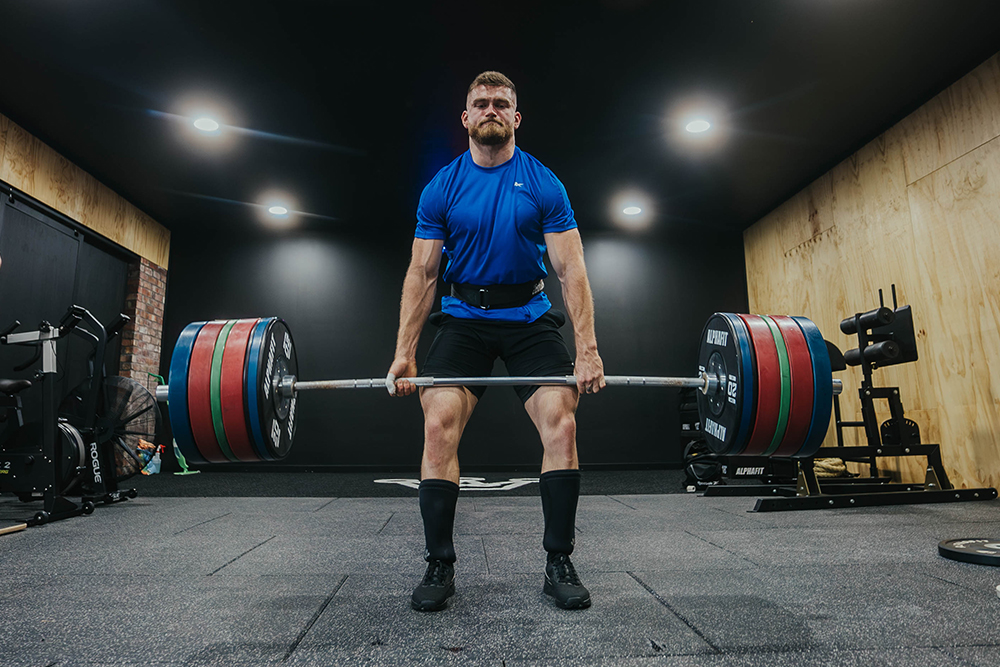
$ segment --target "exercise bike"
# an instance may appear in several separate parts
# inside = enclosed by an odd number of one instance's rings
[[[26,524],[35,525],[93,512],[96,502],[110,503],[136,497],[136,490],[119,491],[117,482],[141,469],[137,442],[154,440],[160,424],[159,410],[151,393],[139,383],[127,378],[106,375],[104,365],[105,352],[109,338],[117,335],[130,319],[122,315],[108,331],[87,309],[75,305],[70,307],[56,327],[43,320],[37,331],[15,333],[21,324],[16,321],[0,334],[0,344],[35,347],[34,356],[14,369],[19,372],[41,360],[41,366],[32,380],[0,380],[0,407],[7,408],[3,416],[10,424],[0,440],[0,492],[12,492],[22,501],[43,500],[44,506]],[[60,403],[55,392],[57,341],[72,333],[93,344],[93,352],[89,359],[87,378]],[[42,416],[38,422],[25,422],[20,394],[29,390],[42,392]],[[73,502],[67,496],[80,496],[80,503]],[[130,461],[132,466],[123,466],[121,461]]]

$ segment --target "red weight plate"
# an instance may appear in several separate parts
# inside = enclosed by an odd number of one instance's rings
[[[812,362],[808,344],[802,331],[792,318],[787,316],[770,316],[781,332],[787,349],[791,374],[791,401],[788,422],[784,437],[773,456],[794,456],[804,444],[808,433],[812,417],[813,405],[813,379]]]
[[[206,460],[212,463],[227,463],[231,460],[223,454],[216,437],[213,421],[211,405],[211,388],[212,360],[217,338],[227,321],[215,321],[205,324],[199,332],[192,349],[189,365],[188,382],[188,400],[190,424],[196,446]]]
[[[767,450],[773,439],[778,422],[781,399],[781,387],[780,364],[775,340],[768,325],[760,316],[740,314],[740,318],[747,324],[754,350],[757,396],[755,415],[752,431],[746,446],[740,454],[748,456],[760,456]]]
[[[235,456],[242,462],[257,462],[261,460],[254,449],[247,427],[246,411],[244,391],[244,370],[249,339],[258,319],[237,320],[232,327],[223,353],[221,375],[221,390],[222,418],[227,441]]]

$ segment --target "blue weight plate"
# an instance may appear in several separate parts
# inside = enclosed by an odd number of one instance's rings
[[[257,324],[252,331],[246,357],[246,367],[244,387],[247,410],[246,415],[251,437],[251,441],[255,450],[262,460],[270,461],[276,459],[270,453],[265,442],[265,435],[262,429],[260,415],[263,408],[258,398],[257,383],[258,374],[261,369],[261,351],[268,325],[278,318],[262,318]]]
[[[814,384],[814,399],[812,417],[804,443],[794,457],[808,457],[814,455],[821,446],[828,431],[832,412],[833,391],[831,362],[825,341],[819,329],[812,321],[805,317],[793,316],[792,318],[802,330],[808,344],[812,364]]]
[[[749,435],[754,413],[754,404],[756,388],[754,381],[755,376],[753,354],[749,334],[744,323],[737,315],[730,313],[719,313],[729,321],[734,331],[737,343],[737,357],[742,369],[742,398],[741,417],[736,437],[725,455],[738,455],[742,450]]]
[[[183,329],[174,347],[170,363],[168,385],[168,409],[172,433],[180,451],[188,462],[202,464],[207,463],[195,444],[192,432],[188,410],[188,370],[191,354],[197,335],[206,322],[196,322],[188,325]]]

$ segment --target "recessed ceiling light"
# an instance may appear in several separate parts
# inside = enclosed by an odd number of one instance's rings
[[[268,208],[269,213],[275,216],[287,216],[289,211],[287,207],[280,205],[273,205]]]
[[[701,133],[711,129],[711,124],[707,120],[701,119],[697,119],[686,124],[685,128],[688,132],[695,133]]]
[[[206,133],[217,132],[221,125],[214,119],[207,117],[199,117],[193,123],[194,127],[199,130]]]
[[[623,213],[626,215],[637,215],[642,212],[641,208],[637,206],[628,206],[623,209]]]

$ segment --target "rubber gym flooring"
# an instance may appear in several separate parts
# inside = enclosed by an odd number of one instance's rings
[[[323,474],[206,473],[188,477],[161,476],[137,481],[138,499],[98,508],[95,513],[0,537],[0,665],[406,665],[411,664],[685,666],[900,665],[904,666],[1000,665],[1000,569],[946,560],[937,554],[937,542],[953,537],[1000,537],[1000,505],[998,501],[752,514],[753,498],[707,498],[679,492],[678,471],[587,474],[579,514],[575,564],[594,597],[591,610],[560,611],[542,593],[541,514],[536,484],[526,483],[513,492],[468,490],[461,493],[456,529],[457,593],[446,612],[422,615],[409,609],[408,595],[423,573],[421,527],[414,489],[373,481],[415,475]],[[30,515],[36,508],[0,495],[0,516]],[[479,474],[487,484],[530,475]]]

